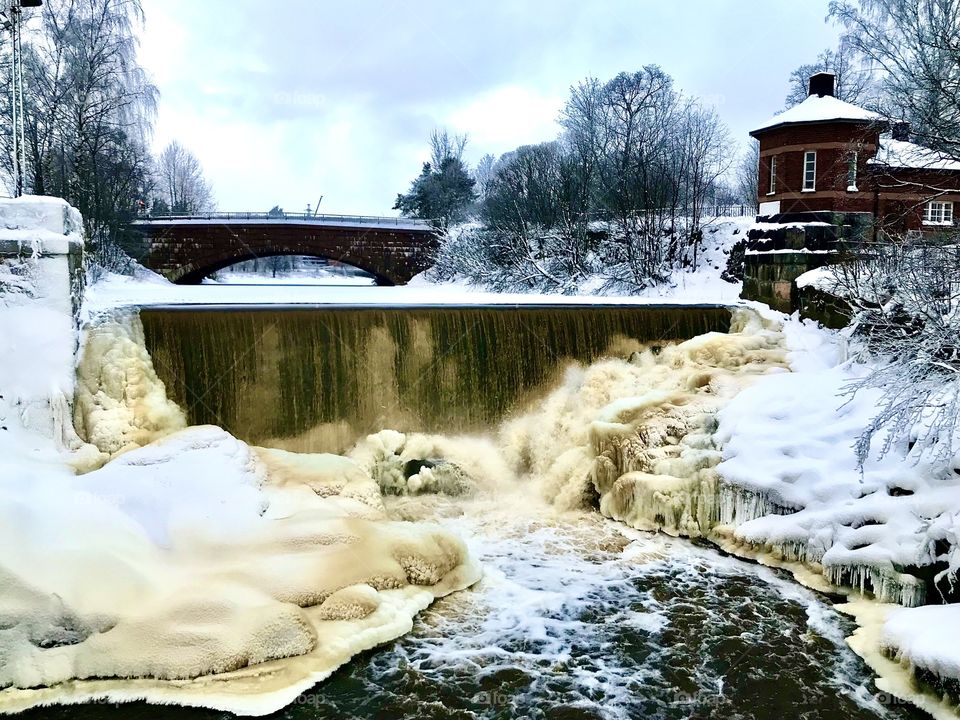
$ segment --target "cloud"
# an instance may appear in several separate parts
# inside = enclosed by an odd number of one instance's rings
[[[824,23],[827,0],[800,3],[763,0],[717,0],[692,6],[640,0],[607,0],[601,4],[570,0],[466,0],[454,3],[438,0],[357,0],[341,3],[294,0],[272,4],[254,0],[143,0],[147,21],[140,57],[162,91],[155,144],[176,138],[199,155],[223,209],[262,209],[277,204],[300,209],[323,193],[325,211],[388,214],[397,192],[404,191],[426,158],[429,131],[442,126],[470,134],[469,159],[553,138],[557,131],[555,121],[570,86],[590,74],[605,79],[655,61],[676,78],[678,87],[714,99],[736,138],[745,137],[751,123],[781,108],[789,71],[835,41],[836,31]]]
[[[522,144],[530,144],[551,140],[557,137],[561,129],[556,121],[564,102],[564,97],[544,95],[533,89],[515,85],[509,85],[490,90],[464,105],[456,107],[446,118],[445,124],[455,131],[469,135],[472,153],[493,152],[498,155],[513,149]]]

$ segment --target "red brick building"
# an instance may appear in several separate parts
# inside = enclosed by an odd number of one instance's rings
[[[834,75],[822,72],[810,78],[810,93],[803,102],[776,116],[750,133],[760,144],[760,158],[758,196],[760,219],[770,222],[800,222],[821,220],[902,231],[939,231],[960,226],[960,162],[909,141],[909,129],[900,123],[892,127],[878,114],[834,98]]]

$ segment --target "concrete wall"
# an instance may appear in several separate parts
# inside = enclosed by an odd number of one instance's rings
[[[741,296],[745,299],[761,301],[782,312],[790,313],[798,309],[798,295],[794,280],[808,271],[830,263],[832,255],[798,252],[772,252],[764,253],[748,254],[745,258],[744,284]]]
[[[83,287],[83,251],[82,220],[78,212],[61,199],[41,197],[25,197],[16,199],[0,199],[0,413],[8,426],[17,419],[23,427],[60,440],[72,434],[67,407],[73,392],[75,355],[78,337],[78,315]]]
[[[0,292],[6,305],[29,301],[37,305],[65,312],[76,318],[83,290],[83,227],[80,213],[60,198],[27,196],[14,199],[0,199]]]
[[[868,240],[872,231],[872,215],[868,213],[835,213],[825,212],[812,215],[802,214],[797,217],[809,217],[814,222],[792,222],[789,215],[781,215],[774,218],[759,218],[763,220],[775,219],[780,222],[762,222],[748,231],[744,265],[744,283],[741,297],[766,303],[775,309],[789,313],[802,309],[801,297],[794,281],[807,271],[841,261],[844,256],[844,243]]]

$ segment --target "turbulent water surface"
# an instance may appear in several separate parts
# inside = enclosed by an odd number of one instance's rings
[[[190,424],[216,424],[246,442],[302,452],[345,452],[362,436],[386,428],[403,431],[454,433],[484,432],[556,382],[556,374],[572,361],[588,363],[616,349],[626,356],[637,342],[669,342],[713,331],[726,332],[730,325],[730,309],[723,307],[638,306],[632,307],[572,306],[480,307],[355,308],[339,306],[277,310],[271,306],[240,310],[150,309],[141,311],[145,346],[170,398],[184,409]]]
[[[419,618],[413,632],[387,647],[357,657],[327,681],[272,717],[284,718],[854,718],[918,718],[924,715],[873,689],[870,672],[843,642],[854,624],[831,608],[828,601],[770,570],[721,555],[710,548],[660,535],[637,533],[590,513],[557,514],[524,507],[523,516],[503,510],[517,504],[503,498],[456,505],[445,500],[398,500],[393,507],[399,515],[439,518],[466,538],[485,565],[486,578],[476,587],[439,601]],[[204,720],[231,716],[211,711],[142,705],[90,705],[37,709],[23,714],[24,720],[55,719],[160,718]]]
[[[296,451],[349,450],[350,460],[259,450],[274,505],[268,529],[278,533],[310,509],[292,536],[309,548],[314,536],[352,542],[339,525],[328,531],[325,507],[349,509],[351,483],[376,496],[375,520],[399,535],[398,544],[371,542],[355,560],[397,561],[407,524],[387,520],[426,520],[444,527],[409,526],[467,554],[447,530],[463,539],[486,573],[478,585],[435,602],[399,640],[358,656],[275,715],[280,718],[912,718],[920,713],[873,688],[872,674],[843,640],[855,627],[825,599],[768,569],[720,554],[706,545],[628,529],[628,525],[704,537],[718,518],[716,415],[727,401],[759,376],[786,370],[786,341],[779,325],[752,312],[715,308],[551,310],[457,309],[401,313],[376,310],[204,313],[161,312],[102,327],[86,342],[79,423],[91,438],[104,437],[103,453],[149,441],[188,424],[216,422],[249,442]],[[28,711],[24,718],[37,718],[227,718],[223,713],[198,709],[107,704]],[[240,578],[274,598],[285,589],[272,572],[298,544],[277,542],[261,562],[265,575]],[[235,698],[207,700],[223,708],[273,708],[280,704],[243,705],[269,682],[252,666]],[[339,615],[318,631],[318,651],[337,648],[348,639]],[[377,572],[355,579],[352,555],[340,582],[325,569],[316,576],[321,587],[379,581]],[[229,447],[247,448],[217,428],[195,428],[180,437],[215,437]],[[414,558],[428,570],[442,553],[426,540]],[[102,377],[143,380],[113,398]],[[217,639],[234,637],[233,624],[214,627]],[[227,543],[208,556],[245,551]],[[316,549],[319,569],[330,552],[322,543]],[[162,698],[181,700],[174,681]],[[172,605],[178,629],[190,620]],[[349,465],[350,482],[333,487]],[[229,598],[232,590],[219,588],[212,596]],[[415,428],[442,435],[395,432]],[[185,700],[203,704],[202,693]]]

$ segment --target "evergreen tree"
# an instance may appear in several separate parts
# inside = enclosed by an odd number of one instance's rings
[[[444,229],[454,223],[463,221],[476,198],[474,188],[476,181],[471,176],[462,159],[462,153],[467,139],[460,137],[450,137],[446,131],[434,132],[431,140],[433,161],[424,163],[421,174],[412,183],[408,194],[398,194],[394,209],[400,210],[402,215],[409,217],[418,217],[431,220]]]

